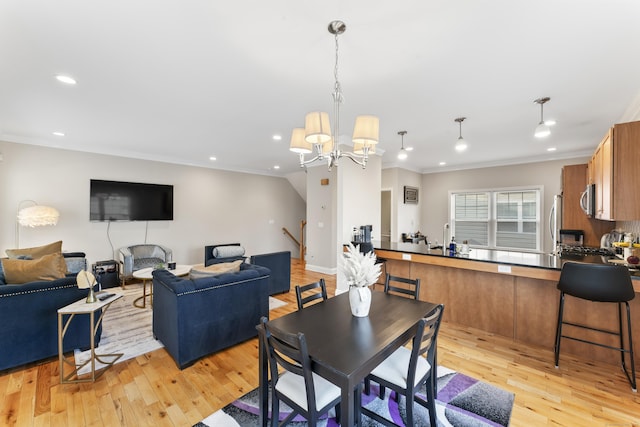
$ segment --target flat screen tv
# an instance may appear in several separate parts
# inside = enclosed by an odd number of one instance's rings
[[[166,185],[100,180],[91,179],[90,184],[90,221],[152,221],[173,220],[173,185]]]

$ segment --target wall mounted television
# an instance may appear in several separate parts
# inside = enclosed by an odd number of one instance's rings
[[[113,221],[154,221],[173,220],[173,185],[166,185],[90,179],[90,221],[104,222]]]

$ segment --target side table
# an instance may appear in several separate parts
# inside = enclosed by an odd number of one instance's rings
[[[141,269],[133,272],[133,277],[143,281],[143,295],[134,301],[133,305],[138,308],[146,308],[146,297],[150,296],[150,305],[153,306],[153,287],[151,286],[149,294],[147,294],[147,282],[152,280],[153,276],[152,275],[154,268],[152,267]],[[165,269],[176,276],[184,276],[189,275],[192,267],[191,265],[183,265],[177,264],[175,269]]]
[[[123,353],[101,354],[97,354],[95,350],[95,336],[107,310],[112,303],[118,299],[122,298],[123,294],[114,294],[107,299],[93,303],[86,303],[86,299],[80,300],[59,309],[58,312],[58,340],[59,358],[60,384],[70,383],[93,382],[98,378],[123,355]],[[89,331],[91,335],[90,340],[91,352],[90,359],[79,365],[67,359],[64,355],[63,340],[70,323],[75,316],[81,314],[90,314],[90,326]],[[78,374],[78,370],[90,363],[91,365],[91,371],[86,374]],[[66,375],[64,373],[64,368],[65,364],[72,366],[75,369]],[[96,374],[96,361],[98,361],[106,366]],[[102,308],[102,312],[95,323],[95,313]],[[63,318],[66,315],[70,316],[63,325]],[[112,361],[107,361],[102,358],[112,358]],[[84,378],[79,377],[89,374]]]

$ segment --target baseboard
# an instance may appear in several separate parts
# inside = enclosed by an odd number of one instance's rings
[[[306,270],[312,271],[325,274],[333,275],[337,274],[337,268],[328,268],[307,263],[305,267]]]

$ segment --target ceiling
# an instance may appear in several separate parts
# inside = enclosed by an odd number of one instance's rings
[[[590,155],[608,127],[640,112],[640,57],[638,53],[640,2],[636,0],[492,0],[439,0],[382,2],[333,0],[314,2],[300,0],[188,1],[151,0],[94,2],[82,0],[3,0],[0,4],[0,140],[269,175],[285,175],[299,170],[298,156],[288,150],[291,128],[303,126],[307,111],[328,111],[334,121],[332,99],[335,45],[326,25],[335,18],[345,21],[348,30],[339,37],[339,78],[345,97],[340,116],[341,141],[349,141],[356,114],[373,114],[380,117],[380,141],[376,150],[383,153],[383,167],[399,166],[422,173]],[[558,121],[549,137],[541,141],[532,136],[540,117],[540,107],[532,101],[545,96],[552,98],[544,107],[544,118]],[[461,155],[453,149],[460,130],[454,119],[465,115],[462,132],[470,147]],[[397,161],[401,130],[406,130],[405,145],[415,147],[406,162]],[[54,80],[57,73],[72,76],[78,83],[72,87]],[[283,136],[279,142],[272,139],[274,133]]]

